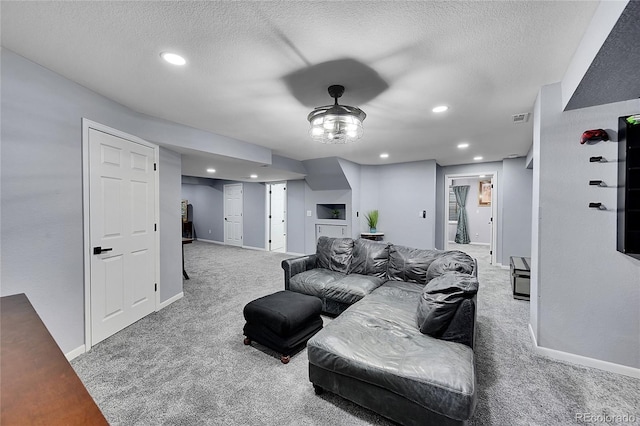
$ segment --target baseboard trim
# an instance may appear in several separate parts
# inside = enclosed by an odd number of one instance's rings
[[[293,256],[304,256],[307,254],[302,253],[288,252],[285,253],[285,254]]]
[[[243,244],[242,248],[252,250],[262,251],[266,251],[266,249],[264,248],[249,246],[244,246]]]
[[[185,293],[181,292],[163,302],[161,302],[158,311],[162,309],[179,300],[184,297],[184,294]]]
[[[83,344],[77,348],[65,354],[66,360],[70,361],[83,354],[86,352],[86,346]]]
[[[606,361],[596,359],[552,349],[539,346],[532,328],[531,323],[528,326],[535,353],[541,356],[555,360],[589,367],[617,374],[628,376],[633,378],[640,379],[640,369],[613,363]]]
[[[209,240],[205,239],[197,238],[196,241],[209,243],[214,244],[225,245],[224,242],[217,241],[213,240]]]

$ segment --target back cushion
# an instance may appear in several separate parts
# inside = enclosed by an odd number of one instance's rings
[[[386,278],[389,255],[389,244],[365,239],[359,239],[355,241],[354,246],[349,273],[354,273],[382,278]]]
[[[327,269],[338,272],[347,273],[349,268],[350,263],[354,246],[354,240],[350,238],[331,238],[322,236],[318,239],[316,257],[317,255],[317,267]]]
[[[472,257],[461,251],[454,250],[452,251],[446,251],[433,262],[429,267],[427,273],[427,282],[447,272],[451,272],[455,271],[467,274],[473,274],[474,272],[475,263]]]
[[[427,250],[417,249],[401,246],[391,245],[390,249],[388,271],[388,279],[392,280],[412,282],[423,285],[427,284],[427,271],[429,267],[444,251],[438,250]]]

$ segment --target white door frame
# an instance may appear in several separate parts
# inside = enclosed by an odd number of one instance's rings
[[[492,226],[491,243],[490,247],[491,253],[491,264],[498,265],[497,258],[497,248],[498,242],[497,238],[498,218],[498,176],[497,171],[486,171],[484,172],[477,172],[454,174],[448,174],[444,176],[444,220],[443,245],[446,250],[448,246],[449,205],[449,182],[451,179],[472,178],[479,178],[480,175],[491,176],[491,181],[493,186],[492,191],[492,197],[491,204],[493,221]]]
[[[159,147],[140,138],[82,117],[82,145],[83,173],[82,177],[83,187],[83,240],[84,254],[83,258],[84,264],[84,291],[85,307],[84,311],[85,331],[85,337],[84,352],[88,351],[92,348],[91,307],[91,253],[90,228],[91,224],[89,198],[90,193],[89,146],[89,130],[93,129],[146,146],[154,150],[154,163],[159,164]],[[160,271],[160,259],[159,240],[160,228],[158,227],[154,240],[155,246],[155,281],[158,287],[155,293],[155,311],[158,311],[160,304],[160,290],[161,286]],[[155,213],[154,222],[159,225],[159,173],[155,173],[154,181],[155,189]]]
[[[285,222],[284,252],[287,253],[287,243],[288,235],[287,228],[288,224],[286,211],[288,211],[288,196],[286,191],[287,185],[287,181],[278,181],[274,182],[267,182],[265,185],[265,210],[266,214],[265,237],[265,250],[271,251],[271,245],[269,241],[271,240],[271,222],[270,218],[271,212],[270,210],[271,202],[270,186],[274,184],[284,184],[285,186],[284,208],[285,214],[284,218]]]

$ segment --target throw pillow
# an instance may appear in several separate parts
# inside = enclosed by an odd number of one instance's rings
[[[423,285],[427,284],[427,270],[434,261],[445,252],[440,250],[428,250],[418,249],[394,245],[390,245],[388,272],[389,280],[404,281],[411,282]]]
[[[471,275],[453,271],[455,272],[446,272],[430,281],[425,287],[419,301],[417,309],[417,325],[421,332],[438,338],[446,329],[461,303],[466,299],[473,297],[478,292],[478,283],[477,278]]]

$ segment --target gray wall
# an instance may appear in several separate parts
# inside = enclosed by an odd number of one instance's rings
[[[306,184],[304,180],[296,180],[292,181],[287,181],[287,251],[291,253],[306,254],[305,239],[305,188]]]
[[[257,248],[266,249],[266,222],[267,218],[266,203],[266,189],[264,183],[243,182],[243,246]]]
[[[181,182],[180,178],[181,168],[181,155],[162,147],[160,148],[158,169],[160,173],[159,178],[160,193],[159,198],[160,211],[159,220],[160,259],[181,259],[182,254],[181,231],[181,212],[180,208],[181,194]],[[160,300],[163,302],[183,291],[182,265],[176,261],[168,262],[161,261],[160,266]]]
[[[444,168],[436,163],[436,204],[435,215],[436,219],[435,224],[435,249],[444,249],[444,225],[446,220],[444,216],[445,207],[443,203],[445,190],[444,185]]]
[[[64,353],[84,345],[84,297],[82,187],[82,134],[81,121],[83,117],[157,143],[152,135],[174,136],[186,127],[159,121],[134,112],[3,48],[1,52],[2,104],[1,188],[0,205],[1,210],[0,241],[5,248],[1,261],[1,295],[25,293]],[[175,180],[175,159],[163,154],[168,166],[159,168],[161,184],[169,184],[168,197],[162,199],[164,207],[173,200]],[[181,258],[162,248],[160,252],[163,271],[181,270]],[[176,227],[160,229],[163,241],[175,239]],[[175,295],[165,288],[160,293],[165,300]],[[179,287],[168,277],[172,289]],[[166,190],[161,185],[160,194]],[[164,213],[161,218],[170,219]]]
[[[366,212],[372,209],[378,209],[380,214],[378,226],[379,231],[385,233],[385,240],[396,244],[419,248],[435,248],[436,200],[436,164],[434,160],[425,161],[376,166],[365,166],[361,167],[360,206],[362,212]],[[366,221],[361,213],[360,218],[360,231],[367,229]],[[420,217],[418,213],[426,209],[427,215],[426,219]]]
[[[561,88],[559,83],[541,88],[536,107],[537,119],[534,123],[537,128],[534,138],[534,175],[540,182],[534,188],[534,201],[533,222],[538,224],[539,238],[534,240],[532,251],[536,273],[532,275],[533,297],[531,303],[531,321],[539,346],[636,368],[640,368],[640,262],[616,251],[616,229],[617,135],[617,117],[640,112],[640,100],[636,100],[562,112]],[[579,138],[583,131],[596,128],[608,129],[613,141],[589,145],[579,145]],[[589,179],[602,179],[611,186],[606,188],[588,186]],[[588,208],[588,202],[603,202],[608,210],[602,211]],[[606,163],[589,163],[589,156],[601,155],[610,160]]]
[[[360,238],[360,217],[362,214],[360,210],[361,195],[360,197],[361,178],[360,165],[343,159],[338,159],[344,174],[351,188],[351,196],[352,200],[351,209],[351,218],[350,222],[352,238]]]
[[[532,185],[533,173],[532,169],[527,169],[525,157],[511,159],[503,159],[503,166],[502,193],[504,198],[502,214],[502,265],[509,265],[509,256],[516,256],[531,257],[531,239],[532,231],[531,227],[532,207]]]

